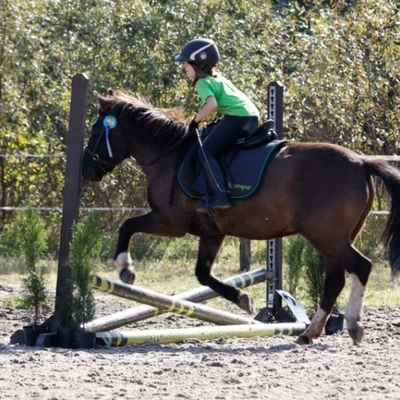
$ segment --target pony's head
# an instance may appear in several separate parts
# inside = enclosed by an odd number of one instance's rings
[[[116,94],[110,90],[107,96],[102,96],[95,92],[98,102],[98,116],[91,128],[91,134],[88,142],[85,148],[82,163],[82,174],[84,178],[93,181],[100,181],[106,173],[110,172],[122,161],[129,156],[129,155],[122,133],[120,121],[119,122],[120,111],[114,98]]]
[[[130,96],[118,91],[109,90],[107,97],[95,93],[98,100],[98,118],[92,127],[90,137],[84,152],[82,167],[82,174],[84,178],[93,181],[100,181],[106,173],[110,172],[136,149],[142,144],[148,143],[162,151],[171,147],[174,143],[183,141],[187,135],[187,128],[182,116],[177,109],[166,109],[154,108],[147,101]],[[132,143],[136,140],[135,145]]]

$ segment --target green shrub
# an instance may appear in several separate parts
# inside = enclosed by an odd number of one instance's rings
[[[95,311],[94,297],[91,282],[91,276],[93,269],[93,259],[99,256],[101,248],[101,234],[99,213],[95,212],[86,216],[74,226],[69,255],[69,264],[72,270],[74,295],[70,305],[73,307],[73,314],[76,325],[84,327],[85,323],[93,319]],[[66,319],[69,315],[64,315],[62,318]],[[66,286],[65,290],[70,289]]]
[[[315,250],[307,240],[302,255],[304,267],[304,276],[306,281],[307,287],[307,293],[312,303],[313,310],[317,310],[321,299],[324,287],[325,272],[324,267],[325,259],[324,261],[324,256]]]
[[[384,247],[383,243],[381,240],[382,235],[386,223],[387,217],[386,215],[378,215],[372,214],[368,216],[368,217],[364,228],[361,233],[356,240],[355,247],[362,253],[367,257],[371,259],[375,262],[384,262],[387,258]]]
[[[44,276],[44,269],[37,266],[38,262],[43,256],[46,250],[46,234],[43,221],[35,211],[29,209],[23,215],[17,234],[18,241],[20,249],[26,263],[27,271],[27,275],[23,279],[23,292],[22,301],[25,307],[33,311],[32,324],[36,328],[40,316],[46,304],[47,300],[46,286]]]
[[[22,302],[25,308],[30,309],[33,313],[32,320],[32,324],[34,328],[38,325],[39,319],[43,310],[46,305],[47,301],[47,294],[45,281],[43,275],[41,271],[35,271],[29,270],[27,276],[22,280],[23,287],[23,291]]]
[[[303,269],[303,252],[307,242],[303,237],[299,235],[294,236],[289,238],[285,243],[287,249],[284,248],[286,261],[287,265],[287,279],[288,289],[291,294],[295,296],[300,279]]]

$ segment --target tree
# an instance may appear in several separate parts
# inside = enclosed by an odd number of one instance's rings
[[[60,1],[38,0],[28,2],[21,0],[2,0],[0,14],[0,153],[65,153],[70,93],[71,77],[77,73],[85,73],[89,76],[92,89],[104,94],[109,87],[147,96],[155,106],[166,107],[181,106],[191,116],[200,104],[174,57],[188,39],[203,36],[215,39],[221,50],[220,72],[232,80],[249,95],[259,108],[264,120],[266,116],[268,82],[280,80],[285,85],[285,138],[290,140],[326,141],[341,144],[359,152],[377,154],[396,154],[399,143],[397,131],[400,124],[399,45],[399,7],[391,0],[329,1],[311,1],[199,0],[190,1],[136,0],[79,1],[79,8],[73,0]],[[39,205],[53,206],[61,204],[64,168],[63,159],[5,159],[0,156],[0,206]],[[126,167],[118,168],[100,187],[85,183],[82,198],[83,205],[146,205],[144,178],[132,168],[138,168],[133,161]],[[96,116],[95,98],[90,96],[87,127]]]

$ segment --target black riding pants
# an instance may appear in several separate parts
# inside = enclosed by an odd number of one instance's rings
[[[240,137],[246,136],[256,130],[259,125],[259,120],[257,116],[244,117],[236,116],[224,116],[220,122],[212,129],[203,142],[203,148],[206,158],[217,158],[219,154],[226,148],[235,142]],[[198,155],[201,161],[203,159],[203,153],[200,148]]]

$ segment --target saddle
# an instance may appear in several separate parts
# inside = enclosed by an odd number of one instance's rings
[[[219,160],[224,173],[226,182],[230,192],[229,195],[230,199],[245,199],[255,194],[267,166],[273,156],[287,141],[277,140],[277,135],[274,129],[274,124],[273,120],[268,120],[259,127],[254,132],[247,136],[239,139],[222,153]],[[199,142],[190,146],[178,168],[177,176],[178,184],[187,196],[194,199],[202,199],[208,195],[209,190],[206,178],[199,161],[197,155],[199,148]],[[215,124],[215,123],[206,127],[202,134],[203,138]]]

